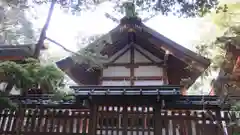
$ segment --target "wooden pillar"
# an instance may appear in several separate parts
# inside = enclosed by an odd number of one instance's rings
[[[96,135],[97,131],[97,127],[96,129],[97,123],[97,114],[98,110],[97,112],[98,106],[96,104],[92,103],[90,105],[90,114],[89,125],[88,129],[89,135]]]
[[[128,106],[127,105],[123,105],[123,134],[121,135],[127,135],[128,123],[128,117],[127,112]]]
[[[158,104],[154,106],[154,135],[162,135],[162,125],[163,127],[162,123],[161,114],[160,110],[161,112],[161,108],[159,104]]]
[[[218,109],[214,112],[216,112],[216,116],[217,122],[218,126],[217,124],[218,128],[217,129],[219,130],[216,131],[218,135],[226,135],[226,132],[223,125],[222,120],[221,111],[222,110]]]
[[[169,54],[169,52],[167,51],[165,51],[164,60],[163,73],[163,80],[165,85],[169,84],[168,83],[168,79],[167,68],[168,65],[167,65]]]
[[[131,62],[130,71],[130,81],[132,87],[134,84],[134,75],[135,77],[134,72],[134,48],[132,44],[131,43],[130,52],[130,64]]]

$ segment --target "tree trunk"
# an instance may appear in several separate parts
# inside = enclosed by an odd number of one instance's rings
[[[51,20],[51,18],[54,8],[54,6],[56,2],[56,0],[52,0],[52,1],[48,14],[47,19],[45,23],[43,28],[42,29],[38,43],[36,45],[33,57],[36,58],[38,58],[40,54],[40,50],[42,49],[44,42],[44,41],[46,37],[46,32],[48,28],[50,20]]]

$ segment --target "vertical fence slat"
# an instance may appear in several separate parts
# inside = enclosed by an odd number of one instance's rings
[[[105,118],[104,116],[105,120],[105,123],[106,121],[105,126],[105,135],[108,135],[109,129],[109,117],[110,119],[109,114],[110,114],[109,111],[110,106],[106,106]]]
[[[76,114],[77,117],[76,120],[77,123],[75,124],[77,125],[76,128],[76,133],[81,133],[82,129],[81,128],[82,122],[81,124],[82,116],[80,111],[77,111]]]
[[[166,111],[165,110],[163,115],[165,116],[163,116],[164,120],[165,134],[165,135],[169,135],[169,125],[168,112]]]
[[[30,126],[32,123],[31,124],[32,110],[30,109],[26,109],[24,118],[25,120],[24,121],[25,123],[24,132],[29,132],[30,128]]]
[[[2,111],[2,118],[1,122],[0,129],[1,132],[5,132],[6,123],[7,123],[8,114],[9,110],[6,109]]]
[[[30,128],[29,132],[34,133],[36,128],[36,124],[37,120],[36,122],[38,111],[38,109],[34,109],[32,112],[32,116]]]
[[[56,113],[56,111],[54,108],[51,112],[51,115],[49,117],[49,131],[50,133],[54,132],[54,128],[55,124],[54,122]]]
[[[44,133],[48,132],[49,122],[50,121],[48,121],[51,116],[51,112],[48,108],[46,111],[45,109],[44,115],[45,113],[44,118],[43,124],[44,124],[43,128],[43,132],[46,132]]]
[[[83,124],[82,122],[82,133],[85,134],[89,131],[87,131],[88,125],[88,121],[89,117],[87,116],[90,115],[86,112],[85,112],[81,115],[83,115],[82,120]]]
[[[117,134],[115,135],[119,135],[120,131],[121,121],[121,113],[120,106],[116,106],[117,116],[116,123],[117,121],[116,125],[117,123],[116,128],[116,130]]]
[[[154,134],[157,135],[162,135],[162,124],[161,113],[160,106],[159,105],[155,105],[154,108]]]
[[[38,110],[40,111],[38,111],[39,113],[37,116],[36,130],[36,132],[40,132],[40,127],[41,129],[40,125],[41,127],[41,122],[44,114],[44,110],[39,108]]]
[[[74,132],[74,122],[75,116],[74,111],[71,111],[71,117],[69,119],[69,134],[75,133]]]
[[[56,128],[56,132],[61,133],[61,121],[63,113],[63,111],[62,110],[58,110],[57,113],[57,117]]]
[[[69,117],[69,111],[67,110],[66,109],[63,113],[62,118],[62,122],[61,120],[62,124],[61,123],[62,127],[62,133],[64,133],[64,135],[67,131],[67,125]]]
[[[10,110],[8,114],[8,121],[6,127],[6,132],[10,133],[11,131],[12,123],[14,119],[14,110]]]
[[[172,130],[171,128],[173,135],[177,135],[176,131],[177,127],[176,119],[172,119]],[[175,111],[174,112],[173,110],[171,114],[173,118],[177,117],[174,115],[176,114]]]
[[[191,113],[190,111],[186,111],[186,115],[187,119],[185,119],[186,125],[187,131],[186,129],[187,135],[192,135],[193,134],[192,131],[193,128],[191,122],[192,124]]]

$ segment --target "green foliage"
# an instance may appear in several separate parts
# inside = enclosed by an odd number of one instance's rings
[[[216,10],[216,13],[212,13],[212,19],[215,24],[220,28],[228,28],[229,26],[233,26],[237,24],[239,25],[240,21],[239,22],[240,18],[240,2],[235,2],[237,3],[222,3],[221,5],[227,4],[227,10]]]
[[[32,14],[27,10],[31,8],[25,8],[27,7],[17,2],[19,1],[16,0],[13,1],[9,0],[1,0],[0,5],[0,42],[6,44],[12,45],[25,44],[34,44],[36,41],[35,36],[36,34],[34,29],[33,29],[31,21],[29,19],[31,18],[26,17],[26,12],[28,12],[28,14]]]
[[[10,98],[5,97],[0,97],[0,110],[2,108],[9,108],[16,109],[17,108],[17,104],[12,102],[12,101],[8,99]],[[2,96],[3,95],[1,91],[0,94],[0,96]]]
[[[22,91],[21,92],[21,93],[34,87],[41,87],[42,90],[46,93],[54,91],[64,86],[63,84],[63,80],[64,78],[62,72],[52,65],[46,65],[44,66],[40,64],[37,60],[33,59],[26,59],[25,61],[21,63],[17,63],[12,61],[5,61],[0,63],[0,71],[3,76],[4,76],[2,82],[7,82],[8,84],[13,83],[16,88]],[[10,92],[9,90],[8,93]]]
[[[210,12],[211,9],[216,8],[217,4],[218,4],[218,0],[197,0],[193,1],[179,0],[156,0],[158,1],[150,0],[133,0],[135,1],[131,1],[137,6],[136,9],[140,12],[145,11],[150,13],[155,12],[159,12],[165,15],[166,15],[171,12],[176,14],[177,15],[190,17],[188,16],[200,16],[204,15],[209,12]],[[63,8],[75,15],[76,14],[82,11],[87,10],[93,10],[97,7],[96,6],[106,1],[107,0],[79,0],[75,1],[71,0],[57,0],[57,3]],[[119,12],[123,13],[122,7],[123,1],[119,0],[111,0],[109,1],[115,4],[115,5],[114,9],[118,12]],[[34,3],[39,4],[43,4],[49,2],[48,0],[33,0]],[[15,2],[16,4],[16,0],[7,0],[10,2]],[[25,1],[21,2],[24,3]]]

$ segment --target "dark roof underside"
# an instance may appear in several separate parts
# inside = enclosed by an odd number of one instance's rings
[[[6,58],[11,57],[19,58],[17,57],[21,58],[33,56],[32,55],[33,52],[31,46],[29,45],[14,46],[10,45],[0,45],[0,60],[2,56],[2,58]]]

